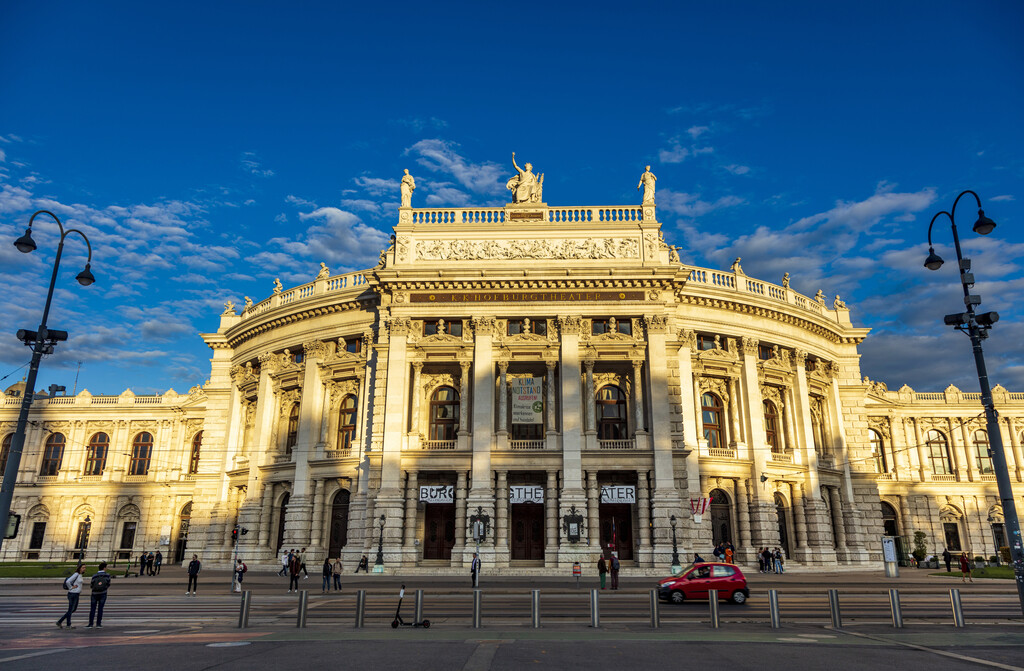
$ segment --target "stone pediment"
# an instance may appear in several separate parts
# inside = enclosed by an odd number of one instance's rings
[[[464,342],[462,337],[455,336],[448,334],[432,334],[434,335],[424,336],[418,340],[418,345],[460,345]]]
[[[732,351],[718,347],[716,348],[698,351],[698,360],[716,360],[733,362],[738,361],[738,355]]]
[[[503,339],[503,343],[510,345],[522,344],[537,345],[542,344],[546,345],[548,342],[548,338],[534,333],[521,333],[507,336]]]
[[[628,335],[616,332],[607,332],[600,334],[591,336],[590,340],[597,344],[612,342],[621,343],[634,343],[635,341],[633,337]]]

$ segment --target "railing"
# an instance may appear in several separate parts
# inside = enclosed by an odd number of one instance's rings
[[[365,286],[367,281],[364,271],[358,271],[311,282],[297,287],[280,292],[242,311],[241,315],[242,319],[250,319],[276,307],[290,304],[294,302],[307,299],[317,295],[352,289],[353,288]]]
[[[146,482],[149,477],[147,473],[142,475],[123,475],[123,482],[130,483]]]
[[[49,483],[54,483],[58,481],[60,475],[41,475],[36,477],[36,483],[40,484]]]
[[[894,473],[877,473],[876,476],[876,481],[893,481],[897,479]]]
[[[1011,400],[1017,400],[1024,401],[1024,392],[1010,392],[1008,395]]]
[[[723,447],[721,448],[708,448],[708,457],[725,458],[734,459],[738,457],[735,448]]]
[[[282,455],[274,455],[273,460],[273,464],[279,464],[290,463],[292,460],[292,455],[288,454],[284,454]]]
[[[791,453],[771,452],[771,461],[777,463],[784,463],[793,464],[793,454]]]
[[[180,481],[192,482],[196,480],[196,474],[192,473],[187,473],[185,474],[181,474]]]
[[[958,477],[954,474],[933,474],[931,478],[933,482],[956,482]]]
[[[351,454],[351,448],[346,448],[344,449],[333,449],[325,450],[324,455],[326,459],[340,459],[349,457]]]
[[[510,440],[509,443],[510,449],[515,450],[538,450],[545,449],[546,445],[546,440]]]
[[[626,439],[624,440],[599,440],[598,443],[600,449],[605,450],[627,450],[636,448],[636,444],[634,439]]]
[[[134,399],[134,403],[137,405],[148,405],[163,404],[163,396],[136,396]]]
[[[916,400],[920,400],[924,401],[933,400],[941,401],[945,400],[945,392],[930,392],[928,393],[915,393]]]
[[[91,405],[113,405],[117,404],[119,397],[117,396],[94,396],[91,400]]]
[[[996,481],[996,475],[994,474],[981,474],[980,477],[981,481]]]
[[[966,392],[961,394],[964,400],[979,401],[981,400],[981,396],[980,392]]]
[[[75,396],[56,396],[50,397],[47,401],[47,405],[71,405],[75,403]]]
[[[422,443],[423,449],[428,450],[455,450],[457,445],[457,440],[429,440]]]

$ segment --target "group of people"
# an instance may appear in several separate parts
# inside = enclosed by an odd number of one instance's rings
[[[714,549],[712,554],[715,556],[717,561],[733,564],[734,563],[734,550],[730,541],[725,541],[718,544]]]
[[[91,595],[89,618],[86,628],[102,627],[103,612],[109,586],[111,582],[111,576],[105,572],[107,562],[101,562],[98,566],[95,574],[89,580]],[[74,573],[64,580],[63,588],[67,591],[68,607],[66,613],[56,622],[57,628],[64,628],[73,629],[72,620],[72,614],[77,610],[80,598],[85,582],[85,572],[83,563],[79,563]]]
[[[141,552],[138,558],[139,576],[146,575],[152,576],[160,574],[163,558],[162,552],[158,550],[155,554],[152,552]]]
[[[967,582],[968,580],[973,583],[973,578],[971,565],[968,553],[964,552],[960,552],[957,558],[962,575],[962,582]],[[947,569],[947,573],[951,573],[951,566],[954,555],[946,548],[943,552],[942,556]]]
[[[305,573],[305,579],[309,578],[308,572],[305,559],[306,547],[298,551],[291,549],[287,551],[282,550],[281,560],[282,568],[277,575],[285,575],[289,577],[289,587],[288,592],[298,592],[298,581],[301,574]]]
[[[611,583],[610,588],[617,591],[619,587],[619,577],[620,563],[616,553],[609,553],[610,557],[607,560],[603,551],[597,562],[597,566],[600,582],[600,589],[606,589],[606,577],[609,572],[611,576]]]
[[[332,561],[329,557],[325,557],[322,569],[322,594],[331,591],[333,577],[333,587],[337,592],[342,590],[341,576],[343,571],[343,566],[340,556]]]
[[[773,573],[780,574],[784,573],[784,556],[779,546],[773,550],[767,547],[763,547],[758,551],[759,572],[764,573]]]

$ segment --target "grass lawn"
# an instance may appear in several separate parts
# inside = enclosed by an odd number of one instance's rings
[[[66,577],[72,574],[77,564],[76,562],[9,562],[0,564],[0,578],[21,577]]]
[[[1014,579],[1015,576],[1011,567],[1004,565],[995,567],[977,568],[973,569],[972,574],[974,578],[1005,579]],[[961,578],[962,574],[957,567],[955,570],[949,573],[945,572],[933,573],[929,575],[936,576],[956,578]]]

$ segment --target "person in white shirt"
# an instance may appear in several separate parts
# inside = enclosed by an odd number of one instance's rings
[[[56,622],[58,628],[63,628],[65,621],[68,629],[74,628],[71,623],[71,615],[77,610],[84,581],[83,574],[83,564],[79,563],[74,573],[64,581],[67,589],[68,607],[67,612]]]

